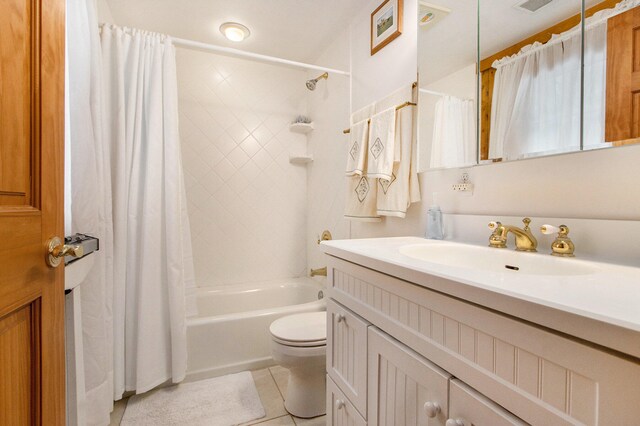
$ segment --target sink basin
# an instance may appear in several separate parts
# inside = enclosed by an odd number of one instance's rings
[[[533,275],[549,275],[564,276],[587,275],[597,272],[597,268],[572,258],[560,258],[540,253],[517,252],[510,249],[500,249],[452,243],[443,243],[435,244],[413,244],[400,247],[400,253],[411,258],[431,263],[460,268],[507,273]]]

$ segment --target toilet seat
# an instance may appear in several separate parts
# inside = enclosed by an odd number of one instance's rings
[[[282,345],[296,347],[317,347],[326,345],[326,312],[316,312],[297,314],[286,316],[275,320],[270,326],[270,332],[273,340]]]

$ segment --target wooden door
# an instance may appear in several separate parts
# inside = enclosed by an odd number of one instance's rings
[[[448,403],[448,388],[451,375],[413,351],[374,327],[370,327],[368,335],[368,424],[372,426],[382,425],[391,426],[397,425],[414,426],[422,425],[431,426],[445,426],[449,410]]]
[[[477,392],[459,380],[453,379],[450,383],[449,415],[450,419],[446,423],[447,426],[524,426],[528,424],[512,414]]]
[[[640,142],[640,7],[636,7],[630,10],[609,19],[607,31],[607,64],[605,142],[613,142],[616,146]]]
[[[47,242],[51,237],[63,235],[64,79],[64,0],[1,0],[0,5],[0,297],[0,425],[64,425],[64,295],[63,268],[52,269],[46,265]]]

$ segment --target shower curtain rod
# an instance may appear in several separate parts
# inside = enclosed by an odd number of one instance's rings
[[[349,76],[351,74],[345,71],[304,63],[266,55],[243,51],[238,49],[219,46],[211,44],[179,38],[171,37],[172,41],[176,44],[184,47],[231,55],[237,56],[269,62],[277,63],[306,69],[315,70],[341,75]]]

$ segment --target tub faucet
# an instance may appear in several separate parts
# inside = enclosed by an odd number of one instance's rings
[[[524,218],[523,222],[525,225],[523,229],[510,225],[504,225],[499,222],[490,222],[488,227],[494,231],[489,238],[489,246],[496,248],[505,248],[506,246],[508,234],[513,233],[515,237],[516,251],[537,252],[537,241],[530,229],[529,225],[531,221],[530,218]]]
[[[310,271],[310,275],[311,277],[318,276],[327,276],[327,267],[322,267],[324,268],[315,269],[311,269]]]

